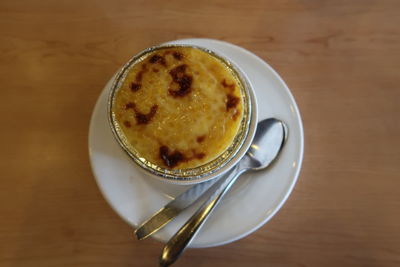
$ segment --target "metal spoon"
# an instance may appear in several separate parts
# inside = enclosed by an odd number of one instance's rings
[[[236,166],[230,172],[228,176],[224,177],[214,184],[215,191],[210,197],[184,225],[180,229],[168,242],[163,249],[160,259],[160,266],[168,266],[175,262],[196,235],[204,223],[223,197],[229,190],[240,175],[245,172],[251,170],[261,170],[267,167],[277,157],[283,146],[287,133],[287,127],[282,121],[275,119],[267,119],[258,123],[256,133],[252,144],[246,154]]]

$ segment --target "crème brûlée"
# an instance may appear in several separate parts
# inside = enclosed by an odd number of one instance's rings
[[[244,115],[243,86],[240,80],[227,63],[210,53],[194,47],[166,47],[149,52],[143,55],[140,60],[130,67],[119,89],[116,93],[112,109],[113,115],[120,131],[126,140],[141,158],[162,168],[171,169],[186,169],[195,168],[206,164],[219,157],[232,143],[239,130]]]

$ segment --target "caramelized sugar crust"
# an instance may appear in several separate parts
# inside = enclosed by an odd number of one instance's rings
[[[218,157],[229,147],[237,133],[243,116],[242,84],[226,64],[219,59],[200,49],[188,47],[172,47],[158,50],[146,54],[140,62],[131,67],[121,87],[117,92],[113,109],[117,123],[128,141],[143,158],[163,168],[178,169],[194,168],[207,163]]]

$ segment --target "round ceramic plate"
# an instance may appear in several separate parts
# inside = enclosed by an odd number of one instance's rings
[[[283,120],[288,126],[288,140],[279,158],[272,167],[264,171],[250,173],[243,175],[225,197],[193,241],[190,247],[209,247],[225,244],[239,239],[255,231],[273,217],[289,196],[295,184],[300,171],[303,155],[303,131],[301,119],[297,106],[288,88],[280,77],[271,67],[258,57],[245,49],[225,42],[207,39],[187,39],[170,42],[180,44],[190,44],[204,47],[214,51],[226,57],[236,64],[248,77],[255,91],[258,104],[258,115],[259,121],[266,118],[273,117]],[[92,115],[89,132],[89,152],[91,164],[98,186],[111,207],[128,223],[134,227],[142,223],[174,197],[190,186],[168,184],[145,175],[118,145],[112,134],[107,118],[107,99],[111,84],[112,78],[102,92],[97,102]],[[152,236],[158,240],[165,242],[180,228],[195,210],[197,206],[193,206],[181,214],[160,231]]]

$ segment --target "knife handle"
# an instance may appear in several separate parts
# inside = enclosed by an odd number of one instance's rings
[[[219,179],[213,179],[213,180],[194,185],[171,201],[138,227],[134,232],[138,240],[142,240],[153,234],[165,226],[169,222],[178,215],[185,209],[197,201],[204,194],[208,194],[206,191]]]

